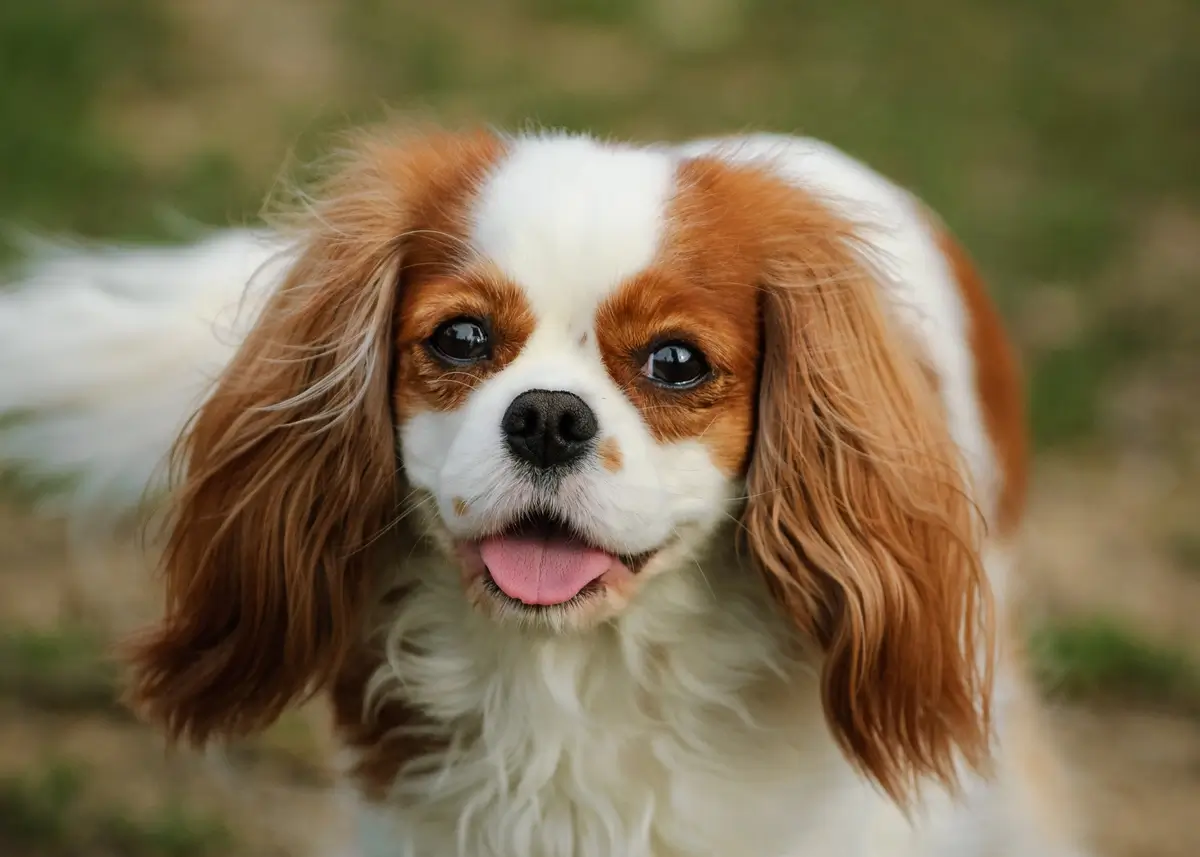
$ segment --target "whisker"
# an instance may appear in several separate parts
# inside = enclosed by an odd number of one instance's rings
[[[399,514],[394,516],[386,523],[374,535],[358,548],[359,551],[368,549],[386,536],[391,532],[410,515],[432,502],[436,504],[436,495],[428,494],[418,502],[414,503],[411,502],[413,496],[423,489],[412,489],[406,497],[398,504],[405,507]]]
[[[694,556],[690,556],[691,561],[695,566],[702,580],[715,600],[717,598],[716,591],[706,574],[698,559]],[[675,538],[681,540],[681,537],[676,526],[671,527],[672,534]]]

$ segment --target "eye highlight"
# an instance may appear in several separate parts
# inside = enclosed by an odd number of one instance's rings
[[[696,346],[684,341],[670,341],[653,346],[641,371],[644,376],[658,385],[673,389],[687,389],[697,386],[711,376],[711,369],[704,355]]]
[[[461,365],[473,363],[492,357],[492,343],[488,324],[485,320],[464,316],[452,319],[439,325],[427,342],[428,347],[438,357],[448,363]]]

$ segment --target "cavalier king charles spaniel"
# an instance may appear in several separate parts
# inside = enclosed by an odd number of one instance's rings
[[[293,704],[319,694],[332,706],[344,777],[353,787],[372,854],[406,857],[1061,857],[1080,851],[1011,625],[1011,565],[1025,494],[1026,442],[1016,360],[976,270],[942,222],[916,198],[837,150],[814,140],[765,135],[639,147],[563,133],[480,133],[366,134],[317,193],[302,196],[298,223],[262,232],[221,231],[187,247],[44,250],[0,299],[0,405],[26,414],[5,430],[0,455],[43,473],[72,473],[72,513],[110,516],[145,499],[164,508],[165,614],[130,646],[131,704],[173,739],[196,745],[265,729]],[[161,479],[172,446],[177,479]]]

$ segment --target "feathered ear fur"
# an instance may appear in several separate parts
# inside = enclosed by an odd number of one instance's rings
[[[853,761],[901,803],[922,778],[933,777],[953,786],[958,760],[979,768],[987,764],[990,734],[991,601],[979,556],[981,525],[937,393],[918,356],[883,305],[884,296],[867,262],[855,227],[806,194],[765,178],[741,177],[756,187],[757,209],[771,220],[760,232],[765,268],[762,314],[763,356],[757,434],[748,476],[748,502],[743,521],[749,547],[784,612],[824,650],[823,697],[828,724]]]
[[[167,603],[163,621],[131,645],[131,704],[174,737],[200,744],[212,736],[242,734],[268,726],[289,703],[330,683],[360,633],[373,592],[371,548],[394,520],[400,479],[390,405],[391,335],[400,287],[454,253],[455,205],[477,182],[500,146],[493,137],[437,135],[400,143],[374,140],[363,146],[311,206],[295,262],[180,443],[177,453],[184,472],[175,500],[164,557]]]

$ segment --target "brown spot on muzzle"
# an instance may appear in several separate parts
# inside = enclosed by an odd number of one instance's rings
[[[623,454],[616,438],[609,436],[604,439],[597,448],[597,454],[604,469],[611,473],[618,473],[623,468]]]

